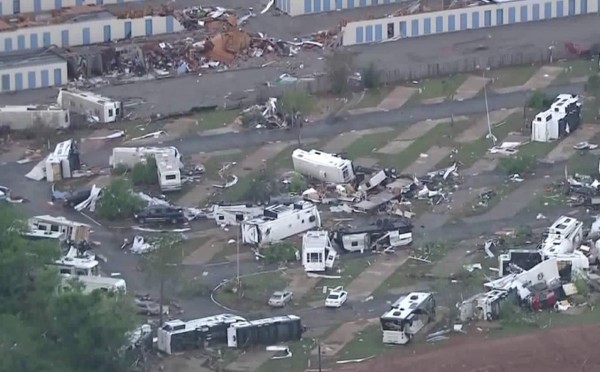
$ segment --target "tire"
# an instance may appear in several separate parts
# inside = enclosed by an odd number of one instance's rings
[[[145,223],[145,219],[143,218],[139,218],[138,221],[139,224],[143,224]]]

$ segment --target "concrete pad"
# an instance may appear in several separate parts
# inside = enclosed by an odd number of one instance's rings
[[[392,110],[401,108],[417,91],[417,89],[403,86],[397,86],[393,91],[389,93],[386,97],[381,103],[377,105],[377,108],[385,110]]]
[[[490,80],[481,76],[471,75],[458,87],[456,91],[454,96],[455,100],[463,100],[472,98],[476,96]]]
[[[185,265],[203,265],[211,261],[214,256],[223,248],[223,241],[220,242],[216,239],[211,239],[205,243],[200,246],[194,251],[189,255],[183,259],[182,264]]]
[[[483,158],[478,160],[470,167],[466,170],[464,172],[460,171],[463,175],[472,176],[487,172],[490,172],[496,169],[497,165],[498,165],[499,159],[493,159]]]
[[[544,88],[548,86],[563,72],[563,68],[554,66],[543,66],[523,85],[526,90],[534,90]]]
[[[420,157],[407,168],[400,173],[402,173],[419,176],[422,176],[433,169],[437,164],[451,154],[452,149],[448,147],[444,147],[432,146],[427,152],[428,157]]]
[[[444,102],[446,99],[446,97],[435,97],[433,98],[425,99],[420,102],[423,104],[438,104]]]
[[[261,366],[269,360],[274,354],[273,352],[264,351],[264,348],[260,348],[255,351],[251,351],[244,353],[235,361],[226,366],[224,370],[234,372],[250,372],[259,371]]]
[[[398,154],[410,146],[414,141],[423,136],[438,125],[442,123],[449,123],[451,119],[450,117],[441,119],[421,121],[410,126],[398,136],[375,152],[393,155]],[[458,116],[453,120],[458,121],[468,120],[467,116]]]
[[[105,146],[111,145],[116,146],[113,142],[118,142],[118,140],[112,140],[90,139],[90,138],[107,136],[112,133],[116,132],[116,130],[104,129],[95,129],[87,138],[83,138],[80,140],[79,149],[80,154],[83,155],[96,151]],[[109,159],[106,159],[107,164]]]
[[[368,168],[372,167],[378,163],[379,163],[379,159],[366,157],[362,157],[360,158],[354,159],[353,162],[356,166],[357,165]]]
[[[296,268],[292,269],[285,270],[284,276],[292,281],[288,285],[288,289],[294,293],[294,300],[297,300],[303,297],[310,291],[314,288],[319,280],[318,278],[308,278],[304,269],[305,268]]]
[[[360,301],[368,297],[390,276],[401,266],[408,260],[409,252],[407,251],[399,251],[394,255],[380,255],[372,265],[358,275],[346,288],[349,294],[349,298],[353,301]]]
[[[365,107],[367,108],[352,109],[347,111],[348,114],[353,115],[357,115],[375,112],[379,112],[386,111],[376,107]]]
[[[580,142],[590,141],[596,134],[600,133],[600,126],[593,124],[584,124],[574,132],[562,140],[555,148],[551,150],[545,158],[546,161],[555,162],[559,162],[567,160],[578,152],[572,147]]]
[[[370,129],[364,130],[354,131],[343,133],[336,137],[325,145],[322,150],[326,152],[333,153],[337,153],[341,152],[356,140],[365,135],[372,134],[388,132],[394,130],[390,127],[384,127],[380,128]]]
[[[369,319],[363,319],[343,324],[329,335],[326,339],[321,342],[321,356],[330,357],[334,356],[339,352],[350,342],[355,338],[356,334],[370,326],[379,323],[379,318],[373,318]],[[318,348],[314,348],[311,353],[314,355],[318,355]]]
[[[465,129],[455,140],[456,142],[460,143],[464,143],[473,142],[482,138],[488,133],[487,115],[484,115],[477,120],[475,124]],[[521,109],[514,108],[510,109],[503,109],[489,112],[490,122],[492,126],[504,120],[514,113]]]

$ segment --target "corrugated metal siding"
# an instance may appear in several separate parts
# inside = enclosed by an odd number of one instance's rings
[[[43,40],[43,47],[54,44],[61,46],[78,46],[105,42],[105,26],[109,27],[112,41],[126,38],[126,23],[131,24],[131,37],[147,36],[147,24],[152,23],[150,29],[153,35],[163,34],[167,33],[167,22],[175,33],[183,30],[182,26],[177,20],[166,17],[154,16],[134,19],[111,19],[53,25],[25,28],[13,31],[0,33],[0,52],[4,51],[22,49],[32,49],[32,40]],[[87,40],[88,32],[84,29],[89,29],[89,40]]]
[[[338,10],[352,9],[357,8],[391,4],[392,3],[398,3],[407,1],[405,0],[276,0],[276,5],[279,10],[291,16],[295,16],[319,13]]]
[[[38,88],[46,86],[59,86],[66,85],[68,81],[67,76],[67,61],[35,66],[25,66],[10,68],[0,69],[0,93],[15,91],[18,88],[25,90]],[[61,80],[56,81],[57,78]]]
[[[81,1],[75,0],[18,0],[19,5],[17,11],[19,13],[25,13],[40,12],[63,8],[64,7],[70,7],[78,5],[106,4],[104,5],[131,2],[138,2],[142,0],[103,0],[99,2],[96,0],[85,0]],[[0,0],[0,15],[10,15],[15,14],[14,0]]]
[[[401,38],[414,37],[488,27],[492,27],[509,24],[529,22],[587,14],[599,13],[600,0],[523,0],[493,5],[489,5],[435,12],[422,13],[413,15],[352,22],[348,23],[345,28],[342,41],[345,46],[382,41]],[[380,39],[378,32],[374,35],[372,31],[379,28],[386,30]]]

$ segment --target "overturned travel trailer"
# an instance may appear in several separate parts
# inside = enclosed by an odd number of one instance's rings
[[[389,247],[396,247],[408,245],[412,242],[412,225],[409,219],[402,218],[396,219],[379,219],[374,223],[367,225],[363,225],[356,227],[347,227],[341,228],[333,232],[333,241],[340,247],[349,252],[362,252],[376,248],[380,244]]]
[[[534,142],[547,142],[564,137],[571,133],[579,127],[581,122],[581,101],[577,95],[561,94],[555,100],[549,109],[536,115],[532,122],[532,135],[531,140]]]
[[[545,234],[545,238],[539,249],[544,255],[549,256],[557,254],[567,254],[572,252],[581,245],[583,238],[583,222],[571,217],[565,216],[561,216],[550,227]]]
[[[398,344],[406,344],[426,325],[435,319],[435,312],[436,304],[432,293],[418,292],[413,292],[395,302],[392,306],[392,309],[383,314],[380,319],[383,335],[383,343]]]
[[[306,201],[300,201],[290,205],[282,204],[278,204],[264,208],[263,216],[241,222],[241,226],[242,242],[246,244],[259,245],[270,244],[321,226],[321,221],[318,209],[314,204]]]
[[[180,167],[179,168],[180,162],[173,154],[160,153],[155,155],[157,170],[157,175],[161,191],[165,192],[168,191],[177,191],[182,189],[182,181]]]
[[[310,231],[303,234],[302,245],[302,264],[307,272],[321,272],[333,267],[337,254],[331,243],[328,231]]]
[[[83,293],[88,294],[96,290],[99,290],[105,292],[118,293],[126,293],[126,283],[124,279],[98,276],[73,276],[66,274],[61,277],[63,290],[70,288],[75,283],[80,283],[83,287]]]
[[[579,275],[583,275],[589,271],[589,258],[579,251],[575,251],[571,253],[546,255],[541,251],[527,250],[511,250],[507,253],[499,256],[499,276],[502,277],[512,274],[518,274],[525,271],[529,271],[544,261],[551,259],[555,260],[557,264],[559,272],[559,277],[564,281],[570,281],[573,274]]]
[[[305,151],[301,149],[296,149],[292,154],[292,160],[295,171],[301,174],[318,180],[324,182],[338,183],[339,184],[351,182],[355,177],[352,161],[330,154],[315,150]]]
[[[63,108],[79,114],[84,115],[99,123],[111,123],[116,121],[123,117],[122,103],[99,95],[91,92],[87,92],[76,90],[71,90],[63,88],[59,92],[57,99],[57,103]]]
[[[44,162],[44,176],[48,182],[55,182],[64,179],[72,178],[74,172],[81,169],[81,165],[78,147],[76,143],[71,139],[57,144],[54,151],[49,155],[47,157]]]
[[[178,168],[183,168],[183,157],[177,148],[173,146],[168,147],[117,147],[113,148],[112,154],[109,158],[109,164],[112,168],[116,168],[118,166],[124,166],[129,169],[133,168],[137,164],[141,162],[145,162],[147,157],[151,156],[155,157],[158,155],[165,155],[174,157]]]
[[[229,347],[234,348],[245,348],[257,345],[274,345],[278,343],[296,341],[301,340],[304,329],[302,325],[300,317],[293,315],[288,315],[243,322],[238,322],[231,325],[227,331],[227,342]]]
[[[485,293],[481,293],[473,296],[457,305],[459,312],[459,319],[463,322],[467,322],[473,320],[484,320],[491,321],[499,319],[502,304],[509,295],[509,292],[504,290],[492,290]]]
[[[176,320],[167,321],[157,332],[157,342],[158,350],[169,355],[186,351],[200,348],[221,343],[227,343],[228,339],[228,328],[233,324],[240,322],[246,322],[246,319],[232,314],[222,314],[209,317],[192,320],[188,321]]]
[[[241,222],[258,217],[262,215],[265,207],[248,205],[213,205],[211,212],[209,213],[209,217],[215,220],[218,225],[239,225]]]
[[[73,243],[78,243],[84,241],[89,241],[91,227],[90,225],[69,220],[64,217],[58,217],[47,215],[30,217],[27,222],[27,230],[22,235],[27,238],[34,239],[53,239],[64,240]]]

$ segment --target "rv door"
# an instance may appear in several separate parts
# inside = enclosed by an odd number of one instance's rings
[[[326,260],[325,261],[325,267],[328,268],[333,268],[334,263],[337,256],[337,252],[333,249],[329,249]]]
[[[241,225],[242,231],[242,241],[243,243],[252,244],[258,244],[260,243],[260,239],[258,229],[259,231],[258,226],[257,226],[253,224],[243,224]]]

